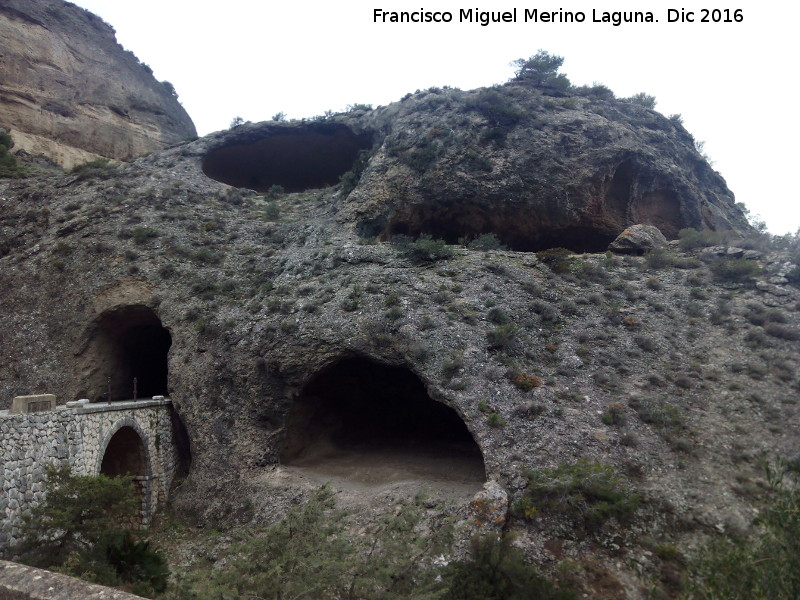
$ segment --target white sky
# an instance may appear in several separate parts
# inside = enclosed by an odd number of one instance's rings
[[[361,0],[340,1],[168,0],[73,0],[115,26],[118,41],[152,68],[157,79],[171,81],[201,135],[228,127],[235,115],[251,121],[267,120],[281,110],[290,118],[309,117],[356,103],[386,105],[417,89],[445,85],[467,89],[504,82],[512,76],[511,60],[530,57],[540,48],[565,58],[562,70],[575,85],[604,83],[621,98],[642,91],[655,96],[662,114],[682,113],[686,128],[700,141],[738,199],[766,221],[772,233],[795,232],[800,226],[800,205],[789,175],[797,168],[800,119],[797,112],[797,61],[800,57],[797,25],[800,21],[800,3],[770,1],[729,3],[730,9],[742,8],[742,23],[667,23],[667,8],[675,7],[694,12],[698,22],[703,7],[726,6],[723,2],[608,1],[604,3],[569,0],[548,5],[511,0],[491,3],[391,0],[383,4]],[[373,9],[398,11],[452,11],[452,23],[393,24],[373,23]],[[524,9],[584,11],[585,23],[524,23]],[[518,22],[487,25],[458,21],[460,9],[517,11]],[[599,12],[651,10],[659,23],[592,23],[592,10]]]

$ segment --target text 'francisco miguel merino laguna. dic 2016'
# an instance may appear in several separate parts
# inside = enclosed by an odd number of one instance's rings
[[[483,11],[479,9],[460,9],[457,14],[449,11],[429,11],[422,8],[417,11],[393,11],[376,8],[373,12],[373,23],[475,23],[485,27],[492,23],[517,23],[520,16],[524,23],[597,23],[619,26],[624,23],[658,23],[659,20],[652,11],[607,11],[592,9],[590,15],[583,11],[568,11],[561,9],[554,11],[547,11],[536,8],[520,10],[516,8],[505,11]],[[741,23],[744,19],[743,9],[710,9],[704,8],[697,11],[689,11],[684,9],[666,8],[658,14],[666,23]]]
[[[568,11],[564,10],[548,11],[533,9],[498,11],[483,11],[479,9],[461,9],[456,13],[448,11],[430,11],[423,9],[416,11],[393,11],[376,8],[373,12],[373,23],[449,23],[453,22],[474,23],[486,26],[492,23],[517,23],[520,16],[525,23],[606,23],[616,26],[626,23],[651,23],[657,21],[652,11],[605,11],[593,9],[590,15],[583,11]]]

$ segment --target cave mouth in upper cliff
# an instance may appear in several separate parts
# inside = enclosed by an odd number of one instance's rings
[[[355,134],[349,127],[339,124],[311,123],[303,126],[276,126],[261,134],[249,137],[244,141],[233,141],[211,151],[203,158],[202,170],[208,177],[232,186],[251,189],[262,193],[277,185],[290,192],[321,188],[337,184],[341,176],[352,169],[360,151],[372,147],[372,133]]]
[[[417,479],[435,486],[437,482],[459,483],[478,490],[485,481],[485,468],[481,452],[464,422],[453,409],[431,398],[421,380],[407,368],[387,365],[364,357],[355,357],[342,360],[323,370],[309,382],[295,400],[288,417],[285,443],[280,459],[283,465],[303,467],[334,477],[370,484],[379,484],[411,479]]]
[[[112,400],[121,400],[134,398],[145,398],[157,395],[168,395],[168,354],[172,341],[169,331],[164,327],[155,312],[148,307],[136,305],[121,307],[104,315],[100,322],[98,354],[103,361],[106,378],[105,385],[100,396],[107,397],[110,390]]]
[[[450,244],[458,244],[466,240],[474,239],[483,234],[492,233],[510,250],[521,252],[536,252],[552,248],[561,247],[577,252],[597,253],[606,251],[608,246],[622,230],[609,227],[577,224],[568,226],[560,226],[538,221],[526,209],[510,207],[503,210],[496,210],[486,207],[479,207],[468,203],[460,204],[455,203],[437,207],[420,205],[411,207],[401,214],[395,215],[383,229],[363,225],[359,232],[365,237],[376,236],[386,241],[397,235],[405,235],[415,238],[425,233],[436,239],[441,239]]]

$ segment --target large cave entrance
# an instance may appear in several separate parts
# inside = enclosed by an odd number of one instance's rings
[[[340,124],[313,123],[302,126],[273,126],[260,133],[254,133],[241,141],[234,141],[211,151],[203,159],[202,170],[208,177],[230,185],[265,192],[273,185],[280,185],[288,192],[295,192],[338,184],[340,176],[352,169],[359,152],[372,147],[372,134],[357,134],[348,127]]]
[[[127,306],[106,314],[101,321],[99,329],[98,358],[104,366],[105,380],[99,384],[103,387],[98,395],[102,399],[119,400],[138,398],[147,398],[157,395],[168,395],[168,353],[172,342],[171,335],[151,308],[143,306]]]
[[[485,481],[485,468],[481,452],[463,421],[454,410],[430,397],[421,380],[408,369],[382,364],[367,358],[357,357],[343,360],[324,370],[309,382],[295,400],[287,421],[285,444],[280,459],[283,465],[307,468],[334,477],[366,484],[377,484],[413,480],[432,487],[454,485],[477,491]]]

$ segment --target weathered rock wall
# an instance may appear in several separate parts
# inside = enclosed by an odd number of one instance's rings
[[[0,4],[0,36],[3,54],[0,64],[0,126],[26,134],[16,136],[16,147],[35,153],[44,153],[63,166],[70,167],[86,158],[85,152],[120,160],[125,160],[196,136],[194,125],[170,88],[155,80],[148,68],[117,44],[113,28],[91,13],[70,3],[59,0],[8,0]]]

